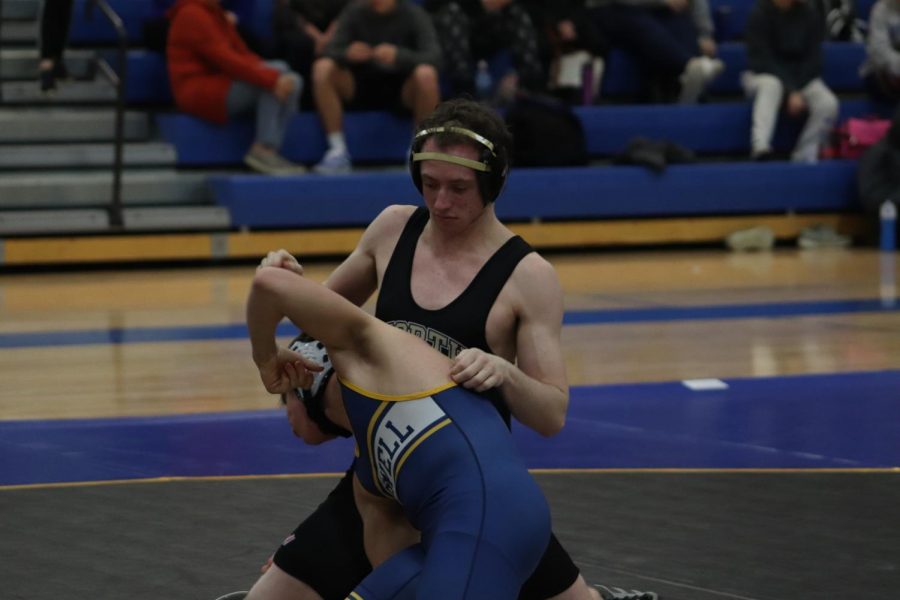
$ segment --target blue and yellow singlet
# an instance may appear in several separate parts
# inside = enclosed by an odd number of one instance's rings
[[[550,516],[544,496],[520,459],[504,421],[486,398],[450,383],[421,393],[402,396],[386,396],[370,392],[341,380],[343,399],[358,448],[355,472],[362,485],[372,493],[397,500],[412,525],[422,532],[422,544],[395,555],[371,574],[349,597],[369,600],[385,598],[512,599],[537,564],[550,538]]]

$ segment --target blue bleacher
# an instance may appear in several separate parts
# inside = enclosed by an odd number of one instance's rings
[[[815,166],[741,161],[672,166],[659,176],[644,168],[623,166],[558,169],[516,169],[497,207],[501,218],[517,221],[599,219],[637,217],[839,211],[855,210],[854,162],[828,160]],[[210,182],[216,202],[229,208],[235,227],[274,228],[365,225],[388,204],[418,201],[418,195],[401,169],[391,172],[360,172],[344,177],[303,176],[282,179],[239,173],[214,177]],[[579,107],[574,110],[584,125],[590,155],[595,158],[608,158],[620,153],[635,135],[670,140],[694,150],[699,155],[746,156],[749,151],[750,103],[742,99],[738,75],[746,64],[746,49],[740,41],[723,41],[719,51],[728,68],[711,90],[714,99],[725,96],[728,100],[693,106],[623,104]],[[254,133],[251,118],[219,126],[170,110],[172,101],[163,55],[141,50],[129,51],[128,101],[132,104],[153,105],[165,109],[156,118],[161,137],[176,146],[179,166],[239,166]],[[349,149],[357,163],[404,164],[412,131],[409,118],[382,112],[347,113],[345,127]],[[859,92],[863,88],[857,71],[865,53],[862,43],[828,43],[825,48],[825,79],[837,92]],[[325,139],[315,113],[306,110],[295,117],[288,130],[283,151],[288,158],[308,164],[317,161],[325,150]],[[623,52],[615,51],[608,58],[601,95],[622,99],[639,91],[636,65]],[[728,26],[736,29],[723,39],[738,39],[751,0],[713,0],[718,22],[727,12]],[[235,0],[245,22],[264,33],[271,6],[267,0]],[[784,118],[779,124],[775,140],[776,149],[789,150],[803,122]],[[841,101],[841,118],[885,112],[864,99]],[[156,0],[112,0],[117,9],[125,5],[130,36],[136,19]]]
[[[674,141],[701,155],[745,155],[749,153],[751,106],[749,102],[729,102],[691,106],[667,105],[631,105],[578,107],[574,110],[584,126],[590,156],[597,158],[612,157],[622,152],[634,135]],[[225,125],[217,125],[180,113],[167,113],[156,117],[162,138],[176,147],[178,164],[183,166],[238,165],[252,140],[254,126],[249,119]],[[346,114],[345,127],[349,150],[357,163],[402,163],[405,159],[412,130],[409,118],[380,112],[355,112]],[[291,123],[282,149],[285,156],[297,162],[310,163],[317,161],[326,149],[325,137],[315,113],[305,112],[297,115]],[[802,126],[802,120],[784,116],[779,122],[774,141],[775,150],[789,150]],[[849,100],[841,103],[841,118],[879,113],[882,109],[866,100]]]
[[[97,7],[92,11],[90,19],[86,14],[85,10],[88,0],[76,0],[73,5],[72,21],[70,26],[69,41],[72,45],[104,45],[117,43],[118,39],[114,28]],[[126,29],[129,43],[133,44],[142,42],[142,28],[146,19],[157,14],[157,8],[153,0],[108,0],[111,7],[122,19]]]
[[[510,221],[528,221],[539,215],[542,220],[596,219],[724,214],[752,214],[798,212],[846,211],[855,209],[855,163],[851,161],[832,161],[811,165],[788,163],[729,163],[671,166],[660,176],[640,167],[585,167],[514,170],[496,207],[499,218]],[[210,178],[216,202],[230,210],[233,225],[252,229],[365,225],[389,204],[420,202],[419,196],[405,171],[356,174],[344,176],[303,176],[276,178],[254,175],[226,175]]]

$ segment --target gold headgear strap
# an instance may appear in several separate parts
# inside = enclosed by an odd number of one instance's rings
[[[417,162],[425,160],[439,160],[467,167],[477,171],[486,172],[491,172],[491,167],[486,163],[465,158],[441,152],[417,152],[412,154],[412,161]],[[471,138],[488,149],[492,155],[496,156],[492,142],[475,132],[465,128],[448,126],[446,127],[436,127],[423,130],[418,132],[415,136],[414,140],[418,140],[423,137],[439,133],[456,133]]]
[[[477,161],[445,153],[437,152],[419,152],[413,154],[412,158],[413,162],[417,162],[425,160],[438,160],[468,167],[474,170],[484,172],[490,172],[490,167],[484,163]]]

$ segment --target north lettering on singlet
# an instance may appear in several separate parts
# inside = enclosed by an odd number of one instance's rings
[[[454,358],[466,347],[451,337],[438,330],[413,322],[401,320],[393,320],[388,323],[425,341],[431,346],[442,354],[450,358]]]
[[[396,478],[405,459],[418,443],[428,437],[449,422],[449,418],[430,396],[412,401],[387,402],[384,411],[377,411],[373,417],[376,421],[370,440],[370,447],[375,459],[376,480],[385,495],[396,498]]]

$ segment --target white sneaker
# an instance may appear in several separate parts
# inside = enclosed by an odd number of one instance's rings
[[[758,226],[733,232],[726,237],[726,246],[730,249],[736,251],[769,250],[774,247],[775,241],[775,233],[770,227],[764,226]]]
[[[798,247],[805,249],[830,248],[842,248],[850,246],[852,242],[852,238],[846,235],[840,234],[831,227],[823,224],[818,224],[803,229],[798,238]]]
[[[321,161],[313,167],[314,172],[323,175],[337,175],[350,173],[352,169],[352,164],[350,154],[344,150],[336,150],[332,149],[327,151]]]

